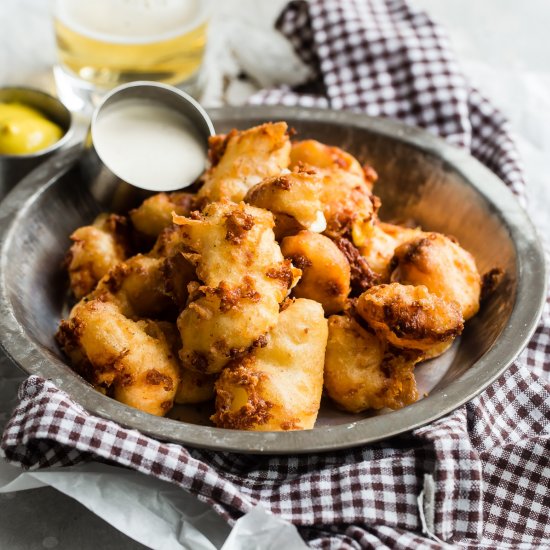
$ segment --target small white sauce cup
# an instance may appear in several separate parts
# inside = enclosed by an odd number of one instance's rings
[[[147,197],[162,191],[162,187],[153,191],[141,188],[131,183],[124,181],[113,172],[100,156],[94,144],[94,138],[100,118],[109,110],[116,108],[116,104],[136,99],[145,100],[167,107],[184,116],[200,138],[205,161],[207,157],[208,147],[208,138],[215,134],[214,127],[208,115],[201,105],[188,94],[172,86],[155,82],[139,81],[122,85],[112,90],[95,109],[85,142],[85,150],[80,164],[83,179],[89,187],[90,192],[103,209],[113,212],[124,212],[136,206]]]

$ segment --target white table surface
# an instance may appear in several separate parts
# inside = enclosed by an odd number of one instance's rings
[[[459,59],[467,75],[511,120],[524,161],[529,181],[529,211],[543,238],[550,235],[550,193],[548,189],[548,162],[550,158],[550,50],[547,37],[550,18],[550,2],[546,0],[414,0],[417,5],[426,9],[447,28]],[[241,103],[254,87],[233,79],[242,64],[264,84],[288,80],[300,75],[287,49],[268,28],[284,0],[257,2],[253,0],[232,0],[223,4],[224,16],[218,19],[219,31],[209,63],[209,84],[204,99],[207,104]],[[144,547],[121,533],[70,498],[50,488],[42,488],[0,495],[0,548],[13,549],[135,549]],[[55,91],[51,70],[55,55],[48,0],[0,0],[0,85],[25,84]],[[230,56],[222,41],[236,25],[259,33],[258,39],[273,49],[272,64],[257,57],[241,44],[233,44]],[[13,395],[12,399],[0,404],[0,428],[15,402],[15,390],[22,375],[0,355],[0,393]],[[225,530],[217,524],[213,526],[222,541]],[[230,86],[222,90],[223,75],[229,76]]]

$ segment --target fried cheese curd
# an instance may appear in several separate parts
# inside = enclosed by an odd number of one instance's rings
[[[212,399],[215,397],[214,386],[217,377],[212,375],[208,375],[184,368],[179,360],[179,382],[174,400],[175,403],[183,405],[203,403]],[[181,338],[175,323],[159,321],[149,324],[149,333],[158,337],[164,337],[174,357],[178,358],[178,354],[181,347]]]
[[[165,192],[154,195],[148,198],[137,208],[130,211],[129,216],[135,229],[145,236],[155,238],[159,236],[163,230],[171,226],[173,213],[186,216],[194,209],[194,203],[196,195],[183,192],[163,193]]]
[[[99,299],[116,303],[123,314],[130,318],[175,319],[180,311],[186,304],[188,297],[188,284],[196,279],[195,267],[181,254],[185,248],[179,227],[173,225],[161,231],[152,250],[147,254],[138,254],[115,265],[102,277],[93,291],[88,295],[88,299]]]
[[[81,227],[74,231],[70,237],[73,243],[67,254],[66,261],[70,282],[70,287],[75,297],[79,299],[90,293],[95,287],[98,282],[110,269],[128,256],[127,224],[125,218],[112,214],[100,214],[91,225]]]
[[[186,367],[209,374],[219,372],[232,359],[244,354],[255,347],[265,345],[265,334],[276,324],[280,305],[300,274],[282,254],[273,232],[274,221],[271,212],[241,203],[223,201],[208,204],[200,215],[190,218],[174,216],[175,223],[181,226],[183,239],[188,249],[184,256],[195,265],[198,279],[203,283],[195,288],[196,299],[192,300],[179,316],[178,324],[183,344],[180,357]]]
[[[310,231],[302,231],[296,235],[285,237],[281,243],[281,249],[284,257],[290,259],[293,265],[299,268],[302,272],[301,277],[293,291],[293,295],[300,298],[308,298],[321,303],[326,314],[338,313],[345,308],[348,295],[350,291],[350,264],[345,256],[334,242],[327,237]]]
[[[132,321],[122,314],[116,304],[99,300],[83,300],[74,307],[68,320],[62,321],[56,337],[78,371],[97,388],[111,392],[114,398],[123,403],[154,415],[164,416],[172,407],[179,380],[179,368],[178,363],[165,338],[159,335],[161,331],[155,331],[154,337],[148,333],[148,325],[152,321]]]
[[[281,312],[277,323],[268,335],[266,345],[231,363],[221,374],[216,384],[216,412],[211,419],[217,426],[236,429],[262,431],[297,430],[313,428],[318,414],[323,386],[323,369],[328,332],[327,324],[321,304],[305,299],[296,299]]]
[[[449,237],[380,221],[377,215],[380,202],[371,192],[377,174],[340,148],[308,140],[291,143],[286,122],[276,122],[209,138],[209,164],[197,193],[175,192],[152,195],[125,217],[103,213],[92,224],[75,230],[66,262],[72,292],[77,302],[55,336],[77,372],[102,392],[153,415],[164,415],[175,404],[214,403],[213,422],[219,427],[252,430],[295,430],[312,428],[318,415],[322,390],[342,409],[351,412],[403,407],[416,400],[415,364],[443,353],[478,309],[481,280],[472,256]]]
[[[290,164],[291,170],[303,171],[312,168],[318,172],[322,179],[322,185],[320,197],[327,226],[326,232],[331,236],[341,236],[349,233],[356,234],[363,234],[372,223],[378,204],[378,200],[371,192],[372,185],[377,177],[373,169],[369,167],[364,169],[355,158],[337,147],[328,146],[314,140],[307,140],[293,143],[290,154]]]
[[[384,408],[398,409],[416,401],[418,396],[414,374],[414,368],[419,359],[417,354],[404,354],[388,345],[373,333],[366,330],[350,317],[343,315],[335,315],[328,318],[328,339],[325,360],[324,384],[326,392],[337,405],[344,410],[353,413],[359,413],[369,409],[376,410]]]
[[[245,196],[244,201],[249,204],[270,210],[275,215],[275,233],[278,240],[287,235],[293,234],[305,229],[318,233],[323,232],[326,228],[326,222],[323,212],[323,206],[319,197],[323,186],[321,177],[314,171],[310,170],[299,172],[290,172],[267,179],[251,188]]]
[[[94,291],[89,294],[90,299],[99,298],[105,301],[110,301],[117,304],[122,314],[130,318],[148,317],[153,318],[161,318],[166,315],[175,317],[177,314],[176,305],[169,293],[163,268],[165,259],[154,258],[139,254],[113,267],[99,282]]]
[[[430,292],[444,299],[458,303],[460,307],[464,320],[468,320],[478,312],[482,285],[482,281],[473,256],[450,238],[438,233],[424,233],[396,248],[392,265],[394,269],[391,276],[391,280],[410,285],[425,285]]]
[[[422,234],[421,229],[402,227],[397,225],[381,222],[377,219],[359,239],[360,244],[358,247],[361,254],[366,260],[371,268],[379,277],[380,282],[390,282],[391,268],[391,263],[395,253],[396,248],[405,242]]]
[[[266,178],[279,175],[283,169],[288,168],[290,160],[290,140],[287,132],[288,126],[284,121],[275,123],[268,123],[243,131],[234,130],[226,135],[220,135],[209,138],[211,168],[203,175],[204,183],[198,193],[198,201],[211,202],[226,199],[236,202],[243,200],[249,189]]]
[[[377,285],[368,290],[359,297],[356,304],[356,312],[375,332],[377,336],[398,348],[418,350],[430,357],[437,355],[446,349],[463,330],[463,319],[459,305],[455,302],[450,302],[431,293],[424,285],[415,286],[393,283]]]

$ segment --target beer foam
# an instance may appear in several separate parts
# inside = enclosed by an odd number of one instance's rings
[[[64,25],[71,30],[83,36],[99,41],[117,44],[142,44],[165,41],[190,32],[206,21],[210,11],[210,1],[204,0],[95,0],[91,1],[75,0],[56,0],[55,16]]]

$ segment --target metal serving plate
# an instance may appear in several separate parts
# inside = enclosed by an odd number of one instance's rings
[[[218,132],[249,127],[270,120],[285,120],[297,130],[300,138],[312,138],[347,149],[362,161],[372,163],[381,177],[375,191],[383,200],[382,219],[413,218],[425,228],[453,235],[475,256],[481,273],[498,266],[505,271],[504,281],[468,324],[459,342],[441,359],[418,367],[419,386],[430,395],[402,410],[374,415],[347,415],[324,403],[315,429],[307,431],[256,433],[221,429],[203,425],[200,411],[178,412],[187,422],[151,416],[101,395],[69,368],[53,337],[62,314],[67,282],[60,264],[69,245],[68,235],[77,227],[89,223],[99,211],[76,167],[80,149],[64,151],[28,176],[0,205],[0,341],[6,352],[24,371],[52,379],[55,384],[92,413],[165,440],[211,449],[252,453],[301,453],[339,449],[380,440],[421,426],[448,413],[476,396],[503,372],[517,356],[532,336],[544,302],[546,277],[543,254],[533,226],[505,185],[471,156],[418,129],[394,122],[350,113],[275,107],[251,107],[210,111]]]

